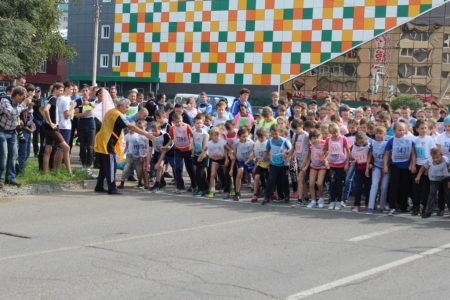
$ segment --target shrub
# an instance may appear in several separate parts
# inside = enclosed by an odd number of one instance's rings
[[[393,110],[395,110],[403,106],[407,106],[411,108],[411,110],[415,110],[419,109],[423,106],[423,102],[419,99],[413,95],[401,95],[394,98],[390,101],[390,105]]]

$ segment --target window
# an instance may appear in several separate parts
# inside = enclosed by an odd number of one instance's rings
[[[441,72],[442,76],[442,78],[446,78],[445,79],[449,77],[450,72]]]
[[[450,34],[446,33],[444,33],[444,36],[443,47],[450,47]]]
[[[412,57],[413,53],[413,49],[411,48],[402,48],[400,52],[400,56],[408,57]]]
[[[101,30],[101,38],[104,39],[109,39],[110,37],[110,26],[108,25],[102,25]]]
[[[412,86],[402,83],[397,86],[398,90],[400,93],[409,94],[431,94],[431,91],[424,85],[412,85]]]
[[[120,67],[120,55],[113,55],[113,68],[116,68]]]
[[[442,60],[444,64],[450,64],[450,53],[444,53],[442,57]]]
[[[100,57],[100,68],[108,68],[109,64],[109,55],[107,54],[101,54]]]
[[[430,72],[431,68],[430,66],[415,66],[417,67],[407,64],[399,64],[398,73],[400,78],[408,78],[412,76],[426,76],[426,77],[430,76]]]
[[[46,60],[42,62],[39,68],[38,72],[41,73],[47,73],[47,62]]]
[[[409,30],[407,27],[403,27],[403,30],[401,34],[400,39],[407,39],[415,41],[428,41],[430,36],[430,33],[428,32],[420,31],[416,29]]]

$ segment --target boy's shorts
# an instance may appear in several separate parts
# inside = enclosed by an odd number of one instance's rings
[[[260,166],[257,166],[255,170],[255,175],[265,176],[269,175],[268,174],[269,169],[268,168],[264,168]]]
[[[243,168],[247,171],[250,172],[253,170],[254,166],[254,162],[251,162],[247,164],[244,163],[246,162],[240,161],[236,161],[236,165],[239,170],[239,168]]]

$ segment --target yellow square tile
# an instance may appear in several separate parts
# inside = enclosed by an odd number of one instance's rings
[[[263,9],[259,9],[257,10],[256,11],[256,20],[264,20],[265,18],[265,10]]]
[[[147,53],[152,51],[152,44],[150,43],[145,43],[144,47],[144,51]]]
[[[375,6],[376,1],[374,0],[366,0],[365,3],[366,6]]]
[[[291,74],[281,74],[281,82],[283,82],[289,80],[291,78]],[[296,75],[298,74],[294,74],[292,75]]]
[[[179,83],[183,82],[183,75],[185,74],[181,73],[175,73],[175,80],[178,84]]]
[[[410,17],[419,15],[420,11],[420,6],[418,5],[411,5],[410,4],[408,12]]]
[[[235,53],[236,51],[236,46],[235,42],[228,42],[227,45],[227,51],[230,53]]]
[[[194,5],[195,11],[202,11],[203,9],[203,1],[196,1],[193,3],[195,3]]]
[[[373,29],[374,29],[375,23],[374,25],[375,21],[373,18],[365,18],[364,21],[364,29],[368,30]]]
[[[121,39],[122,34],[118,33],[115,33],[114,36],[114,42],[118,43],[122,40]]]
[[[213,32],[217,32],[219,31],[220,23],[219,21],[212,21],[210,24],[210,31]]]
[[[387,0],[387,5],[398,5],[398,0]]]
[[[135,72],[136,70],[136,63],[134,62],[128,62],[128,72]]]
[[[271,63],[272,61],[272,53],[263,53],[263,63]]]
[[[184,40],[187,42],[192,42],[193,40],[193,32],[186,32],[184,35]]]
[[[186,11],[185,21],[188,22],[193,22],[194,20],[194,12],[192,11],[188,11],[187,13]]]
[[[132,43],[136,43],[136,33],[129,33],[129,42]]]
[[[159,69],[161,73],[167,73],[167,63],[160,62],[159,65]]]
[[[253,73],[253,64],[250,64],[246,63],[248,64],[244,64],[244,73],[249,74]]]
[[[143,75],[143,77],[147,78],[151,77],[151,72],[144,72]]]
[[[118,13],[116,14],[115,15],[115,22],[118,23],[122,23],[122,18],[123,14]]]
[[[311,53],[311,64],[319,64],[321,61],[321,53]]]
[[[169,3],[170,7],[169,5],[170,12],[176,12],[178,9],[178,1],[174,1]]]
[[[286,31],[291,31],[293,27],[293,21],[291,20],[287,20],[283,21],[283,30]]]
[[[272,67],[272,74],[280,74],[281,72],[281,64],[273,64]]]
[[[139,3],[138,6],[138,12],[143,13],[147,12],[146,11],[146,4],[145,2],[143,3]]]
[[[246,5],[247,5],[246,1],[240,0],[242,1],[238,1],[238,9],[241,10],[245,10],[247,9]]]
[[[218,58],[218,54],[216,53],[210,53],[209,56],[209,61],[213,63],[216,62],[217,62]]]
[[[161,23],[158,22],[154,22],[153,25],[153,32],[161,32]]]
[[[263,31],[255,31],[255,42],[261,42],[263,41],[264,35]]]
[[[252,79],[252,83],[255,85],[260,85],[261,83],[261,74],[253,74]]]
[[[352,30],[343,30],[342,37],[342,41],[352,41]]]
[[[173,52],[176,52],[176,44],[178,43],[174,42],[169,42],[168,45],[168,51],[169,53]]]
[[[196,52],[192,53],[192,62],[197,63],[199,63],[201,59],[201,54],[199,52]]]
[[[303,2],[305,1],[300,1],[296,0],[298,1],[294,1],[294,5],[293,8],[303,8]]]
[[[333,8],[324,8],[323,11],[323,18],[326,19],[332,19],[333,17]]]
[[[228,31],[236,31],[237,29],[237,22],[235,21],[229,21],[228,24]]]
[[[302,41],[302,31],[300,30],[296,30],[292,31],[292,41],[293,41],[297,42]]]
[[[220,74],[217,74],[217,84],[225,84],[226,82],[226,74],[222,73],[218,73]]]
[[[275,9],[274,12],[274,20],[283,20],[284,18],[284,10],[282,9]]]

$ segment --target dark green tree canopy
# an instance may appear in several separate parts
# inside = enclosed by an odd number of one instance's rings
[[[70,59],[74,57],[75,53],[73,49],[67,46],[64,40],[60,35],[57,30],[60,13],[58,6],[58,0],[0,0],[0,75],[7,76],[13,76],[17,74],[30,72],[35,73],[43,61],[47,59],[66,58]]]

